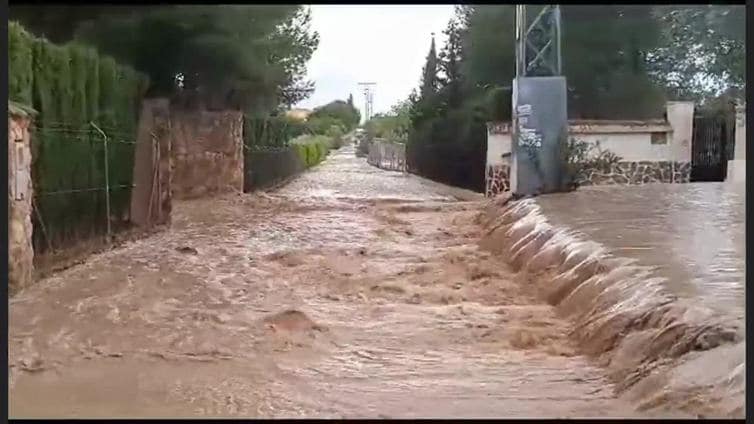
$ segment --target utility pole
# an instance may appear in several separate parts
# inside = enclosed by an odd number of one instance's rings
[[[373,88],[377,84],[374,82],[359,82],[358,84],[362,89],[365,98],[364,117],[364,122],[368,121],[371,118],[373,110]]]
[[[532,6],[518,5],[516,9],[516,76],[513,82],[512,102],[513,142],[510,182],[512,193],[520,195],[533,195],[561,191],[565,177],[562,150],[567,137],[566,82],[561,73],[561,18],[559,5]],[[541,7],[533,20],[527,18],[527,9]]]

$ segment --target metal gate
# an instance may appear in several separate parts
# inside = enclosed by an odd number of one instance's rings
[[[692,145],[692,156],[691,181],[724,181],[727,174],[727,165],[732,144],[733,127],[729,119],[724,116],[696,116],[694,119]]]

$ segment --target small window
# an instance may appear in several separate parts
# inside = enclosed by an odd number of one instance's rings
[[[651,144],[656,145],[663,145],[667,144],[667,133],[665,132],[652,132],[651,135]]]

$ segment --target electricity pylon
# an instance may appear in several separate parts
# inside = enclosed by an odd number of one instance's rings
[[[368,121],[371,118],[373,110],[373,88],[377,84],[374,82],[359,82],[358,84],[362,89],[365,99],[364,118],[364,122]]]
[[[527,18],[527,5],[516,5],[516,73],[517,77],[536,76],[561,76],[561,13],[558,5],[544,5],[530,24]]]
[[[528,6],[529,11],[534,7],[541,7],[533,20],[527,19],[527,6],[516,5],[516,76],[513,83],[512,99],[513,103],[512,118],[513,146],[511,158],[510,186],[513,193],[519,195],[533,195],[559,191],[564,187],[565,169],[562,162],[562,150],[564,141],[567,137],[567,118],[566,81],[562,75],[561,56],[561,20],[560,9],[558,5]]]

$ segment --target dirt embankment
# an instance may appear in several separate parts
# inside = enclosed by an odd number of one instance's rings
[[[744,394],[745,346],[742,324],[733,318],[722,315],[693,300],[679,298],[668,292],[651,268],[611,254],[601,245],[579,238],[564,228],[556,228],[549,224],[536,203],[530,199],[513,202],[504,196],[490,202],[478,219],[485,230],[479,246],[504,258],[515,270],[520,283],[532,286],[540,297],[555,307],[560,315],[569,319],[574,325],[571,336],[579,345],[582,352],[591,356],[605,369],[620,395],[630,400],[642,411],[679,410],[702,417],[744,417]]]

